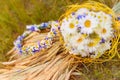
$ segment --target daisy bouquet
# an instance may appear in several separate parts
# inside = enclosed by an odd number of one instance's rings
[[[83,3],[79,5],[73,5],[69,6],[69,7],[65,14],[62,15],[58,21],[51,21],[43,23],[39,25],[31,25],[27,26],[27,30],[20,36],[17,39],[14,43],[15,47],[6,55],[11,55],[10,60],[9,62],[5,62],[1,63],[5,66],[5,69],[0,69],[0,70],[2,74],[0,74],[0,79],[9,80],[71,80],[77,80],[80,75],[78,74],[79,70],[79,66],[82,61],[82,63],[99,62],[103,62],[111,60],[111,59],[117,55],[120,59],[119,49],[120,41],[119,43],[120,37],[120,21],[119,12],[120,3],[114,5],[113,9],[111,9],[104,4],[97,2],[93,1],[89,1]]]

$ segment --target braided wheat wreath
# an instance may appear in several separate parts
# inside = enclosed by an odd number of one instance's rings
[[[47,23],[43,23],[39,25],[33,25],[27,26],[27,31],[25,31],[23,35],[19,36],[15,42],[14,43],[15,47],[7,54],[11,56],[9,62],[5,62],[1,63],[6,67],[4,69],[0,69],[1,74],[0,75],[0,80],[71,80],[78,80],[79,74],[78,74],[81,62],[84,63],[88,63],[93,62],[95,63],[108,61],[111,60],[116,54],[120,58],[119,52],[120,50],[119,45],[120,47],[120,23],[118,14],[119,14],[117,9],[114,5],[113,9],[108,8],[107,6],[101,3],[96,2],[92,1],[87,1],[89,2],[85,2],[80,5],[70,5],[68,11],[60,17],[59,21],[51,21]],[[120,4],[118,2],[117,8]]]

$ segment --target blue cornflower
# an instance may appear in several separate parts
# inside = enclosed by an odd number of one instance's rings
[[[58,32],[54,31],[53,34],[56,35],[57,33]]]
[[[52,31],[55,31],[54,27],[53,29],[52,27]]]
[[[46,28],[48,25],[48,23],[43,23],[40,25],[42,29]]]
[[[37,31],[38,30],[37,26],[33,25],[29,25],[31,26],[27,26],[27,29],[31,31]]]
[[[14,43],[14,44],[17,48],[18,44],[21,44],[21,41],[20,40],[16,40]]]
[[[19,49],[21,49],[22,45],[21,44],[17,44],[16,47]]]
[[[78,20],[86,17],[86,14],[82,15],[78,15],[77,18]]]
[[[19,52],[21,54],[24,52],[20,49]]]
[[[24,37],[22,36],[18,36],[17,40],[18,40],[22,41]]]
[[[117,17],[118,20],[120,20],[120,17]]]
[[[80,19],[82,19],[82,15],[78,15],[77,17],[78,21]]]
[[[72,12],[72,15],[75,15],[75,12]]]
[[[103,38],[102,38],[100,43],[105,43],[105,39]]]
[[[32,52],[35,52],[33,53],[40,51],[36,49],[35,48],[34,46]]]
[[[57,33],[55,29],[53,28],[52,27],[53,34],[56,35]]]
[[[42,45],[41,47],[40,42],[38,42],[39,50],[43,49],[42,48]]]
[[[58,30],[60,30],[60,26],[58,26]]]

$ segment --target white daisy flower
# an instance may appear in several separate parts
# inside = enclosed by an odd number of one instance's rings
[[[91,55],[91,58],[95,58],[100,57],[103,53],[104,55],[105,51],[110,49],[112,47],[110,46],[111,44],[109,41],[102,44],[99,44],[98,48],[97,46],[97,51],[96,49],[95,55]]]
[[[82,34],[78,34],[74,35],[72,38],[71,36],[70,43],[72,47],[70,53],[71,51],[71,54],[77,55],[75,54],[80,55],[83,57],[87,56],[87,52],[84,51],[85,46],[84,48],[86,41],[85,40],[86,36]]]
[[[72,36],[75,36],[73,35],[67,34],[63,34],[63,36],[64,42],[68,44],[69,42],[70,44],[70,40]]]
[[[68,43],[70,38],[75,35],[73,34],[76,34],[77,26],[76,28],[77,22],[75,20],[69,19],[69,23],[68,21],[63,22],[60,29],[64,40],[67,44]]]
[[[88,12],[88,15],[86,17],[79,20],[79,24],[80,24],[82,28],[81,29],[81,33],[89,34],[92,33],[94,28],[98,26],[98,18],[97,18],[93,16],[91,16]]]
[[[110,41],[107,41],[107,42],[100,44],[98,48],[97,47],[97,52],[104,53],[105,51],[110,49],[111,45]]]
[[[104,25],[103,24],[106,26],[109,25],[112,25],[112,16],[110,16],[110,15],[105,13],[101,11],[102,12],[98,12],[96,15],[97,18],[99,18],[100,24]]]
[[[87,43],[85,47],[85,51],[89,51],[87,52],[92,53],[96,51],[98,46],[99,46],[98,43],[99,45],[99,41],[92,40],[88,39],[87,41],[86,39]]]
[[[111,38],[113,38],[113,29],[110,24],[110,26],[109,25],[108,26],[104,26],[104,27],[102,26],[102,27],[98,27],[98,29],[95,30],[97,34],[99,34],[100,37],[106,40],[110,40]],[[109,26],[109,27],[108,26]]]
[[[100,21],[98,28],[97,27],[95,31],[97,32],[95,33],[98,33],[100,37],[105,39],[105,40],[109,39],[108,40],[113,37],[113,31],[114,33],[112,26],[112,17],[110,15],[106,14],[103,12],[99,12],[98,14],[97,12],[97,16],[99,19],[99,23]]]
[[[78,22],[79,21],[74,18],[69,18],[67,21],[66,19],[64,20],[63,21],[61,25],[61,28],[60,29],[64,36],[65,33],[66,34],[72,34],[76,33]]]
[[[84,45],[85,41],[84,43],[85,37],[85,36],[80,34],[76,34],[78,35],[73,35],[75,36],[71,37],[70,42],[73,47],[79,47],[79,51],[80,50],[84,49]]]

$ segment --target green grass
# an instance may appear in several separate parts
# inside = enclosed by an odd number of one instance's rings
[[[6,61],[5,53],[9,51],[13,46],[13,42],[16,38],[18,35],[22,34],[25,29],[25,26],[29,24],[38,24],[42,22],[45,22],[51,20],[56,20],[65,12],[66,8],[67,5],[77,3],[79,3],[83,0],[0,0],[0,61]],[[85,68],[85,64],[82,68],[81,71],[82,72],[80,80],[120,80],[120,60],[115,58],[116,61],[111,61],[100,64],[96,64],[92,63],[88,66],[88,64],[87,63]],[[100,0],[106,3],[111,7],[112,6],[110,0]]]
[[[1,52],[0,60],[5,60],[4,54],[13,47],[13,41],[15,40],[18,35],[23,34],[21,33],[25,30],[25,26],[29,24],[38,24],[42,22],[45,22],[51,20],[57,20],[64,11],[67,4],[71,4],[71,2],[68,3],[67,0],[65,3],[64,0],[56,1],[58,0],[42,0],[44,1],[38,0],[3,0],[5,1],[0,1],[0,6],[1,4],[0,9],[0,54]]]

